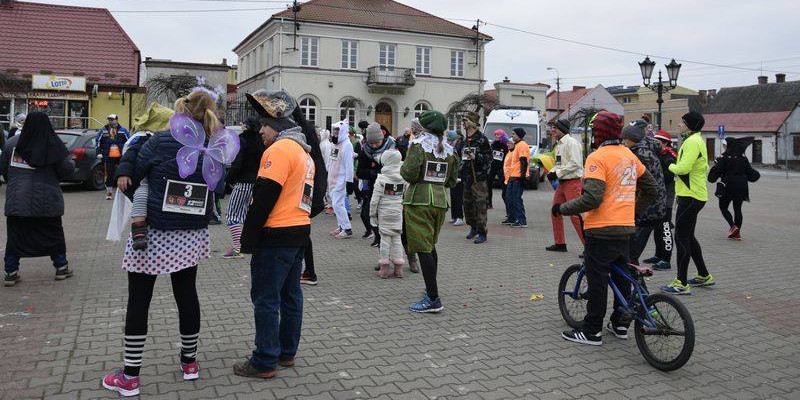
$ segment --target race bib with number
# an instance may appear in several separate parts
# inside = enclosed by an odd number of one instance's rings
[[[462,159],[465,160],[472,160],[476,154],[477,150],[475,147],[465,147],[463,151]]]
[[[33,170],[35,168],[31,166],[20,156],[16,155],[15,150],[16,152],[16,147],[12,149],[12,151],[9,166],[17,168]]]
[[[306,168],[304,180],[303,182],[302,193],[299,206],[300,209],[310,214],[311,213],[313,194],[313,182],[315,171],[315,166],[312,159],[309,156],[306,161]],[[337,155],[338,157],[338,149],[334,149],[337,150]]]
[[[384,189],[384,194],[388,196],[402,196],[404,192],[404,184],[385,184]]]
[[[448,164],[445,162],[431,161],[427,161],[426,165],[425,174],[423,181],[435,183],[442,183],[446,182],[448,175]]]
[[[171,180],[167,180],[164,199],[162,206],[162,211],[176,213],[194,215],[205,215],[207,207],[209,191],[208,186],[204,184]]]
[[[498,150],[494,150],[493,153],[493,159],[498,161],[502,161],[504,158],[504,154],[503,152]]]
[[[562,164],[562,156],[559,154],[556,155],[555,165],[557,166],[561,166]]]
[[[338,161],[339,157],[340,149],[338,148],[334,148],[331,150],[330,157],[331,161]]]

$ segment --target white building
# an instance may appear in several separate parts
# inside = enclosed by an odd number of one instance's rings
[[[377,121],[394,133],[409,125],[410,120],[425,110],[432,109],[446,113],[453,104],[467,95],[483,91],[484,47],[492,38],[476,31],[391,0],[312,0],[301,5],[300,11],[295,14],[291,9],[275,14],[233,49],[238,56],[239,76],[238,96],[261,89],[284,90],[296,97],[307,118],[317,125],[327,127],[347,116],[353,125],[360,120]]]

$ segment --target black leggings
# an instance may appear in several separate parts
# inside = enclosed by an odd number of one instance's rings
[[[438,268],[438,256],[435,248],[429,253],[417,253],[419,260],[426,289],[426,293],[431,300],[438,300],[437,270]]]
[[[305,249],[304,259],[305,265],[305,274],[313,280],[316,280],[317,277],[315,271],[314,259],[313,252],[313,248],[311,239],[309,237],[308,243]]]
[[[724,196],[719,199],[719,207],[722,214],[725,219],[731,228],[735,226],[741,229],[743,220],[742,209],[743,199],[736,197]],[[731,215],[730,211],[728,209],[731,203],[733,204],[733,208],[735,217]]]
[[[451,220],[464,219],[463,201],[464,195],[463,182],[459,182],[457,185],[450,189],[451,201]]]
[[[140,273],[128,273],[129,290],[124,335],[124,374],[131,376],[138,376],[142,363],[142,354],[146,339],[148,323],[148,314],[154,286],[157,276]],[[174,297],[178,308],[181,345],[180,358],[182,363],[187,364],[195,361],[196,357],[200,325],[200,308],[196,288],[197,265],[171,274],[170,275]]]
[[[709,275],[702,254],[702,250],[695,236],[695,229],[697,221],[697,216],[704,206],[706,202],[689,197],[677,197],[677,206],[675,228],[675,233],[677,245],[677,277],[682,284],[686,285],[688,271],[688,267],[690,259],[694,261],[699,275],[704,277]]]

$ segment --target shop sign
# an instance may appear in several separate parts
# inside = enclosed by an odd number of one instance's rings
[[[89,96],[84,93],[69,93],[53,92],[39,91],[37,92],[29,92],[27,96],[30,99],[51,99],[74,100],[89,100]]]
[[[78,76],[67,76],[45,75],[32,75],[32,88],[42,90],[73,91],[77,91],[86,92],[86,78]]]

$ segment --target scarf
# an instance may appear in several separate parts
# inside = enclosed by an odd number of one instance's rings
[[[34,112],[28,115],[16,147],[15,152],[32,167],[41,168],[61,161],[70,154],[68,150],[64,144],[55,133],[47,115],[42,112]]]
[[[299,144],[305,151],[306,153],[310,153],[311,149],[311,146],[307,144],[305,135],[303,132],[301,127],[297,126],[280,132],[276,140],[276,142],[280,140],[292,140]]]
[[[393,138],[386,136],[384,142],[381,147],[377,148],[378,149],[373,148],[365,141],[362,148],[366,155],[372,160],[377,162],[380,158],[381,154],[388,149],[392,149],[396,146]]]

